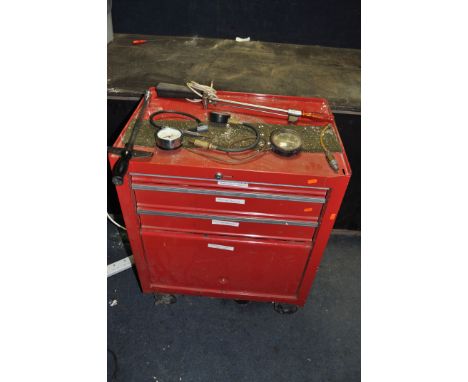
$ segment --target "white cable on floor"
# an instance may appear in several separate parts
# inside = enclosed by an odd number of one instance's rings
[[[126,228],[118,223],[112,218],[108,212],[107,211],[107,216],[110,221],[115,225],[120,228],[124,230],[128,230]]]

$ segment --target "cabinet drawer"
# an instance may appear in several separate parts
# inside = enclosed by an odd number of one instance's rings
[[[304,243],[299,243],[226,238],[227,237],[175,233],[166,231],[148,230],[142,230],[142,237],[146,258],[150,269],[151,281],[154,285],[162,287],[193,288],[204,290],[245,293],[272,294],[286,296],[294,296],[300,283],[311,245]]]
[[[311,240],[315,229],[318,225],[317,221],[308,221],[276,219],[268,219],[250,216],[228,215],[199,214],[161,210],[152,210],[138,209],[137,211],[140,216],[141,224],[143,228],[149,227],[189,232],[200,233],[223,234],[241,236],[260,237],[287,240]]]
[[[276,174],[269,172],[262,172],[242,171],[240,172],[229,169],[230,175],[227,174],[222,180],[215,177],[223,170],[206,168],[200,169],[191,168],[184,171],[187,172],[192,172],[194,176],[184,176],[176,175],[174,170],[169,174],[144,173],[130,172],[131,182],[136,184],[178,186],[183,185],[188,187],[215,188],[229,190],[239,190],[267,192],[275,193],[280,192],[296,194],[297,192],[314,196],[324,196],[329,189],[328,187],[323,187],[323,183],[316,178],[310,178],[310,176],[292,176],[289,174]],[[167,168],[161,167],[157,171],[172,171]],[[178,166],[177,172],[185,170]],[[204,175],[199,172],[203,170]],[[322,186],[315,185],[322,184]]]
[[[154,185],[132,184],[138,206],[152,206],[175,207],[184,210],[214,211],[240,213],[255,213],[275,216],[308,218],[320,216],[322,206],[326,199],[325,196],[315,196],[295,194],[288,194],[226,190],[176,186]]]

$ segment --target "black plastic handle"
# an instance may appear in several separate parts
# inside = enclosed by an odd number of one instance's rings
[[[125,150],[119,158],[115,164],[112,171],[112,180],[113,184],[118,185],[122,185],[123,183],[123,179],[128,169],[130,158],[131,160],[131,153],[129,150]]]
[[[192,99],[201,98],[193,92],[186,86],[167,83],[162,82],[156,85],[156,89],[158,97],[163,98],[187,98]]]

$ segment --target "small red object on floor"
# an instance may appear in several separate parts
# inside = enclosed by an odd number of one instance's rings
[[[183,147],[172,151],[140,146],[135,149],[155,152],[151,159],[135,158],[131,160],[122,185],[116,186],[141,286],[144,292],[199,295],[214,297],[304,305],[328,240],[351,175],[351,170],[328,103],[325,99],[217,91],[220,98],[280,108],[304,110],[328,116],[331,120],[330,125],[341,147],[341,152],[333,152],[340,171],[336,172],[329,165],[323,152],[301,152],[295,156],[283,157],[269,151],[254,160],[241,164],[222,164],[196,154]],[[210,105],[205,110],[201,103],[191,103],[184,99],[158,98],[155,88],[151,88],[151,98],[145,120],[153,112],[162,109],[184,111],[206,122],[210,110],[225,111],[231,113],[231,121],[288,125],[286,117],[221,105]],[[123,147],[123,137],[141,107],[141,103],[113,146]],[[312,122],[303,117],[293,126],[325,126],[328,122]],[[112,168],[118,159],[118,155],[108,154]]]
[[[149,40],[133,40],[132,43],[134,45],[140,45],[145,43]]]

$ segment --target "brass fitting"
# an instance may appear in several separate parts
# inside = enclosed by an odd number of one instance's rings
[[[334,156],[331,152],[327,150],[325,153],[326,157],[327,160],[331,168],[337,173],[339,169],[338,163],[337,162]]]
[[[217,146],[209,142],[203,140],[195,139],[193,142],[194,146],[201,148],[203,148],[209,150],[216,150]]]

